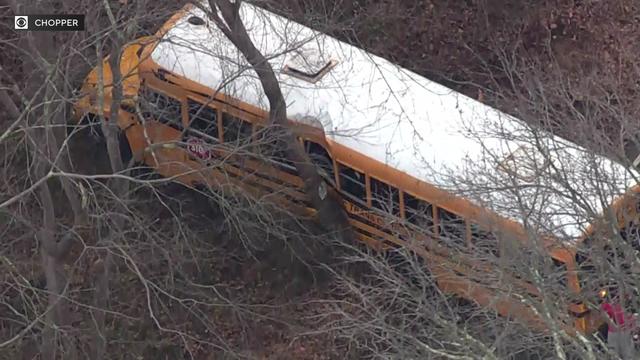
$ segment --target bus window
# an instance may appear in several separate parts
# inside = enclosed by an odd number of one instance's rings
[[[182,123],[181,102],[178,100],[147,88],[142,91],[141,104],[141,110],[145,119],[152,119],[178,130],[182,130]]]
[[[453,213],[438,207],[439,231],[440,238],[453,245],[466,246],[466,232],[465,219]]]
[[[304,140],[304,145],[305,149],[311,160],[313,164],[317,166],[322,176],[330,181],[331,184],[335,183],[335,177],[334,173],[333,162],[330,156],[323,146],[312,141],[308,140]]]
[[[252,123],[242,120],[231,115],[223,112],[222,114],[223,132],[223,139],[225,143],[234,143],[237,145],[249,142],[251,140],[252,130]]]
[[[592,253],[596,250],[599,254],[599,258],[604,261],[600,261],[599,267],[604,267],[609,271],[613,270],[617,272],[623,272],[627,273],[631,269],[630,260],[632,261],[634,255],[625,251],[623,247],[618,244],[612,242],[607,244],[599,249],[595,250],[593,245],[592,248]]]
[[[403,198],[404,196],[405,217],[408,222],[432,233],[434,224],[433,217],[433,208],[431,204],[417,198],[412,195],[405,192]]]
[[[598,271],[593,261],[593,257],[598,258],[600,254],[594,254],[593,239],[591,236],[585,239],[576,252],[575,259],[578,272],[577,275],[581,291],[589,293],[597,290],[599,286],[598,285],[600,279],[598,278],[607,273]]]
[[[399,205],[399,193],[398,189],[372,177],[370,177],[370,181],[372,202],[372,206],[375,208],[399,217],[400,216]]]
[[[496,257],[500,256],[499,255],[499,246],[497,237],[491,232],[486,231],[482,229],[479,225],[474,223],[470,223],[471,235],[471,240],[473,247],[483,253],[490,254]]]
[[[365,178],[364,174],[345,165],[339,164],[339,171],[340,189],[346,193],[352,196],[361,201],[366,203],[366,199]]]
[[[256,142],[258,154],[266,158],[275,164],[280,169],[293,174],[297,173],[294,163],[288,159],[286,152],[288,145],[282,137],[285,133],[285,129],[277,125],[272,125],[268,127],[260,127],[256,132]]]
[[[550,278],[562,287],[559,290],[563,291],[566,290],[568,285],[567,280],[567,267],[565,263],[552,257],[553,265],[553,270]]]
[[[216,110],[192,100],[188,99],[189,119],[189,129],[195,130],[197,135],[203,137],[208,141],[219,141],[217,115]]]
[[[620,230],[620,235],[622,239],[631,244],[636,251],[640,251],[640,224],[637,223],[637,221],[629,221],[625,227]]]

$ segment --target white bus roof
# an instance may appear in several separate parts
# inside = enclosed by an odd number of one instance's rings
[[[260,8],[244,3],[241,9],[241,17],[255,46],[266,56],[276,73],[287,103],[288,118],[300,121],[312,116],[321,123],[329,141],[341,144],[421,180],[465,197],[504,216],[522,222],[529,215],[527,223],[559,236],[578,237],[585,229],[593,215],[583,209],[588,208],[597,214],[617,196],[623,194],[634,182],[631,173],[621,165],[593,154],[566,140],[533,130],[519,120],[396,65],[386,60]],[[218,89],[249,104],[268,109],[268,102],[256,74],[233,45],[199,8],[191,8],[173,25],[151,54],[152,60],[163,68],[214,89]],[[529,178],[519,170],[516,178],[509,172],[500,170],[499,163],[507,167],[513,164],[507,158],[511,153],[521,165],[542,153],[530,146],[534,135],[553,160],[536,176]],[[331,60],[337,60],[337,64],[314,84],[281,71],[286,65],[300,67],[301,57],[317,68]],[[206,20],[204,25],[193,25],[187,20],[194,15]]]

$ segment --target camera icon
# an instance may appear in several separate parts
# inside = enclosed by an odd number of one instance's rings
[[[27,30],[29,22],[28,21],[28,16],[14,16],[14,29],[17,30]]]

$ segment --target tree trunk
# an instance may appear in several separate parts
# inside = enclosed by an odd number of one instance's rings
[[[66,88],[63,73],[58,67],[64,58],[66,44],[59,39],[63,36],[52,32],[23,32],[20,41],[26,55],[23,64],[26,73],[31,74],[20,95],[24,96],[19,106],[9,107],[14,116],[16,110],[21,112],[14,125],[25,123],[29,133],[35,171],[35,181],[47,177],[51,169],[59,168],[66,172],[69,166],[67,149],[59,147],[63,140],[58,137],[66,135],[60,130],[66,123],[66,113],[58,98],[60,89]],[[46,280],[46,288],[48,292],[48,305],[42,337],[41,355],[43,359],[57,359],[62,352],[64,359],[77,359],[75,339],[71,326],[72,322],[71,310],[65,294],[68,283],[63,262],[70,252],[73,242],[72,232],[62,238],[58,232],[55,204],[48,181],[43,181],[38,186],[37,193],[42,209],[42,224],[36,235],[42,258],[42,267]],[[84,228],[87,222],[87,217],[81,205],[80,196],[70,179],[60,178],[67,205],[73,210],[74,220],[74,228]],[[31,2],[27,1],[17,1],[11,3],[15,13],[54,13],[54,4],[50,1]],[[64,347],[60,350],[57,345],[59,338]]]
[[[102,2],[111,24],[110,36],[112,43],[109,65],[112,77],[110,112],[110,118],[106,119],[102,112],[104,101],[104,84],[102,64],[102,54],[98,45],[98,72],[99,76],[98,83],[98,105],[101,128],[105,137],[111,168],[114,173],[120,173],[126,169],[120,152],[119,137],[120,130],[118,126],[117,118],[123,97],[122,76],[120,68],[120,62],[124,43],[132,34],[118,30],[118,25],[110,4],[106,0]],[[98,260],[96,264],[95,290],[94,297],[96,330],[94,335],[93,358],[99,360],[105,357],[107,341],[105,330],[105,313],[110,295],[109,284],[112,261],[111,252],[106,252],[103,258]],[[114,225],[105,239],[98,239],[101,244],[108,246],[110,242],[117,242],[118,238],[122,236],[124,227],[124,218],[117,215],[114,219]],[[115,197],[119,199],[119,203],[126,203],[128,188],[128,182],[120,178],[112,178],[110,182],[110,187]],[[130,19],[135,25],[136,17],[142,13],[144,2],[140,1],[137,5],[136,12],[131,15]],[[130,33],[135,26],[127,26]],[[126,7],[127,3],[123,3],[119,6]],[[112,4],[117,8],[119,5]]]
[[[220,29],[239,50],[257,73],[270,105],[269,120],[270,125],[277,125],[287,130],[282,136],[283,143],[288,144],[285,154],[294,163],[299,174],[304,183],[304,189],[312,204],[318,212],[317,219],[321,225],[338,236],[344,241],[351,242],[355,237],[349,224],[347,216],[340,202],[340,196],[326,184],[292,131],[287,122],[286,103],[273,69],[267,60],[253,44],[239,15],[241,1],[232,2],[228,0],[208,0],[212,10],[209,14]],[[221,19],[216,9],[220,9]]]

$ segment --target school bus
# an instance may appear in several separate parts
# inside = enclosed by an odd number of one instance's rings
[[[632,183],[624,167],[547,133],[541,142],[554,151],[552,156],[540,156],[541,150],[520,138],[529,129],[518,120],[369,53],[257,7],[243,3],[241,16],[250,36],[274,68],[287,102],[288,126],[295,133],[330,189],[335,190],[359,239],[377,249],[407,247],[420,256],[441,289],[533,326],[544,328],[542,316],[516,296],[524,293],[534,302],[542,296],[535,284],[514,275],[499,279],[488,276],[497,262],[527,253],[533,228],[541,235],[545,256],[557,283],[573,296],[565,303],[568,330],[591,333],[603,323],[603,317],[578,295],[585,286],[578,278],[586,271],[594,271],[577,251],[580,243],[594,233],[586,215],[549,214],[549,223],[525,226],[519,209],[508,208],[516,201],[513,187],[535,183],[541,188],[556,186],[552,168],[569,162],[577,175],[594,164],[620,179],[612,196],[622,195]],[[101,110],[108,121],[116,121],[122,133],[127,155],[154,168],[161,175],[189,185],[205,185],[220,189],[235,188],[254,196],[263,196],[302,214],[314,213],[295,168],[282,152],[283,146],[272,135],[282,130],[268,123],[268,105],[256,73],[201,9],[189,5],[170,18],[156,35],[139,39],[125,46],[120,63],[124,96],[118,114],[110,114],[111,71],[105,58],[100,78],[97,67],[86,77],[79,100],[75,104],[75,122],[95,124],[101,101],[97,89],[101,80],[105,88]],[[487,184],[506,183],[479,195],[465,195],[456,191],[450,170],[462,172],[493,157],[498,165],[490,167]],[[574,197],[549,195],[551,209],[573,208]],[[510,136],[474,138],[490,127],[497,127]],[[513,292],[501,291],[500,283],[515,287]],[[523,247],[510,249],[510,238]],[[605,208],[590,197],[599,212]],[[478,254],[492,261],[477,261]]]

